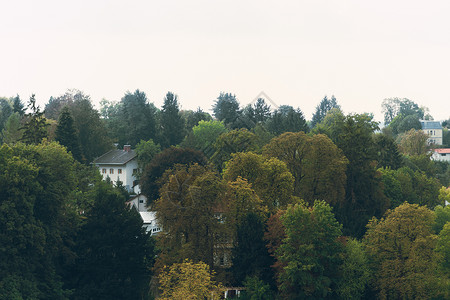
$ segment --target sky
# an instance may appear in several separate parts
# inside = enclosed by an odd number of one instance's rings
[[[450,118],[450,97],[448,90],[450,83],[450,0],[417,1],[413,0],[297,0],[259,1],[247,0],[166,0],[162,1],[144,0],[79,0],[75,1],[55,0],[0,0],[0,96],[9,97],[19,94],[22,100],[26,100],[34,93],[39,104],[44,105],[51,96],[57,97],[70,89],[78,89],[89,95],[97,108],[101,99],[119,101],[127,91],[139,89],[147,94],[149,101],[160,107],[168,90],[177,94],[182,109],[195,109],[199,107],[209,112],[220,92],[235,93],[242,106],[252,103],[262,91],[277,105],[289,105],[300,108],[308,121],[323,97],[334,95],[345,113],[373,113],[376,120],[382,121],[382,100],[388,98],[407,98],[430,109],[430,113],[437,121]]]

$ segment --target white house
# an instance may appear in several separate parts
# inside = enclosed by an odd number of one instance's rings
[[[105,181],[108,177],[113,182],[121,181],[122,183],[129,192],[139,193],[140,192],[136,176],[138,169],[137,156],[134,150],[132,150],[130,145],[124,145],[123,150],[121,149],[112,150],[95,159],[93,163],[98,167]]]
[[[156,212],[148,211],[141,211],[139,213],[143,221],[143,227],[146,228],[146,233],[150,234],[151,235],[157,234],[157,233],[162,231],[162,229],[158,223],[156,219]]]
[[[130,208],[134,208],[137,212],[146,212],[148,211],[147,204],[147,197],[141,194],[139,194],[134,196],[130,199],[130,200],[126,202],[130,207]]]
[[[422,127],[422,129],[429,137],[427,141],[430,146],[432,144],[437,145],[442,145],[443,143],[443,129],[440,123],[441,122],[436,121],[420,120]]]
[[[433,152],[431,157],[433,160],[450,162],[450,148],[440,148],[438,149],[433,149]]]

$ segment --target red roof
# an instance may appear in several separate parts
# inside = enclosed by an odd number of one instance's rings
[[[441,148],[437,149],[434,149],[435,152],[441,154],[450,154],[450,148]]]

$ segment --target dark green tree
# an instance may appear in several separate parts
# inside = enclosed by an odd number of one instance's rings
[[[373,133],[378,128],[378,124],[374,121],[372,116],[367,114],[360,114],[358,115],[349,115],[335,123],[330,129],[331,136],[335,143],[343,152],[349,162],[346,172],[347,177],[345,201],[341,202],[339,206],[335,207],[337,219],[344,225],[344,234],[356,237],[361,237],[365,231],[365,226],[369,220],[374,216],[380,217],[389,206],[388,201],[383,193],[380,177],[377,171],[375,162],[377,159],[376,147],[373,137]]]
[[[159,136],[160,143],[164,148],[171,146],[178,145],[183,139],[185,135],[185,126],[184,121],[179,113],[178,99],[177,95],[173,94],[172,92],[168,92],[164,100],[164,104],[161,111],[160,118],[160,138]]]
[[[120,123],[114,126],[120,131],[115,134],[117,135],[119,144],[129,144],[133,147],[141,140],[156,139],[156,114],[157,110],[153,104],[148,102],[147,98],[145,93],[137,89],[133,94],[127,92],[121,101],[118,116],[113,120]]]
[[[271,112],[270,105],[266,104],[265,100],[262,98],[258,98],[256,102],[245,107],[243,111],[243,117],[247,120],[249,124],[248,129],[250,129],[254,127],[259,123],[264,123],[271,116]]]
[[[303,114],[299,108],[295,109],[290,106],[283,105],[278,108],[267,121],[267,127],[270,132],[276,135],[279,135],[285,132],[297,132],[299,131],[308,132],[309,129]]]
[[[263,222],[259,216],[253,213],[249,213],[245,217],[242,222],[238,225],[235,243],[232,254],[233,255],[232,264],[232,272],[237,284],[241,286],[246,278],[247,277],[257,277],[261,279],[267,284],[274,284],[274,273],[270,266],[274,263],[274,259],[269,255],[264,238],[264,233],[265,227]]]
[[[220,121],[224,121],[225,125],[231,128],[235,128],[234,126],[241,114],[238,101],[237,102],[236,96],[230,93],[225,93],[221,92],[219,96],[215,102],[213,106],[213,110],[215,118]]]
[[[87,221],[82,227],[78,237],[77,246],[78,257],[74,270],[74,299],[141,299],[147,294],[149,278],[149,264],[153,259],[153,255],[149,240],[150,236],[145,234],[139,214],[124,203],[126,199],[109,185],[103,182],[98,187],[95,194],[94,206],[87,216]]]
[[[199,151],[191,149],[185,149],[173,147],[165,149],[156,155],[147,166],[144,171],[140,181],[142,193],[147,196],[149,200],[148,204],[150,204],[154,201],[159,198],[159,190],[163,184],[160,180],[166,170],[171,169],[177,164],[190,164],[197,163],[203,166],[207,165],[207,160],[203,153]]]
[[[21,125],[21,118],[19,114],[20,113],[15,113],[11,114],[6,123],[4,128],[1,133],[1,139],[3,143],[9,144],[11,145],[16,143],[19,142],[22,136]]]
[[[0,97],[0,131],[3,129],[9,117],[13,112],[13,108],[12,107],[9,99]]]
[[[36,105],[35,95],[33,94],[30,98],[29,102],[28,107],[31,111],[31,112],[25,115],[26,121],[22,128],[23,132],[23,135],[21,139],[24,143],[31,144],[39,144],[42,140],[48,136],[47,127],[49,126],[43,112],[40,111],[39,106]]]
[[[75,95],[73,103],[69,108],[73,118],[75,127],[78,133],[82,155],[86,163],[90,163],[95,158],[109,151],[113,146],[107,134],[105,125],[100,118],[98,111],[93,108],[90,97],[85,95],[80,92],[81,94]]]
[[[236,129],[229,132],[224,133],[219,136],[214,144],[214,153],[211,157],[211,161],[215,164],[217,168],[221,171],[224,166],[224,163],[230,159],[232,153],[242,152],[249,151],[256,151],[258,148],[258,143],[257,136],[249,130],[243,128],[241,129]]]
[[[378,133],[374,135],[374,139],[376,151],[377,161],[378,162],[377,167],[382,168],[380,167],[386,168],[388,167],[394,170],[400,168],[403,164],[403,159],[401,154],[398,148],[398,146],[393,137],[384,133]]]
[[[74,125],[74,121],[69,109],[66,105],[62,110],[59,117],[58,123],[55,134],[56,134],[55,140],[59,142],[62,145],[66,147],[68,151],[72,153],[73,156],[77,161],[82,162],[82,159],[78,135]]]
[[[329,100],[326,95],[320,103],[316,108],[316,112],[313,115],[311,122],[311,127],[314,128],[315,126],[323,121],[325,117],[331,109],[335,108],[340,109],[340,106],[337,104],[336,99],[333,94],[333,96]]]
[[[12,99],[12,107],[14,112],[20,114],[18,115],[22,116],[25,114],[25,110],[24,105],[21,100],[19,96],[20,95],[15,95],[17,96]]]

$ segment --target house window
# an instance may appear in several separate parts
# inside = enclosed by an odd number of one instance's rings
[[[112,167],[110,170],[110,174],[114,174],[114,169]]]
[[[118,174],[122,174],[122,169],[118,169]]]
[[[107,172],[106,168],[103,168],[102,171],[103,174],[106,174]]]
[[[140,201],[139,199],[139,203],[144,203],[144,200],[141,199]]]

